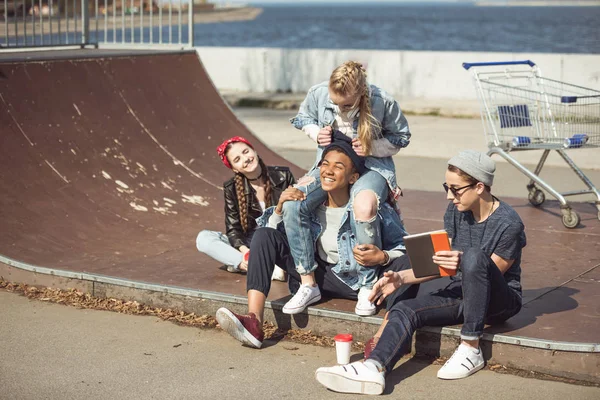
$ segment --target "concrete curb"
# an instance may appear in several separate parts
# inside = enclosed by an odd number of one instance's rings
[[[38,267],[0,256],[0,275],[7,281],[64,289],[74,288],[97,297],[117,298],[127,301],[134,301],[154,307],[173,308],[187,312],[214,315],[217,309],[225,306],[236,312],[245,312],[247,301],[244,297],[172,286],[148,283],[100,275]],[[559,342],[512,336],[484,334],[482,345],[486,360],[513,368],[587,382],[600,383],[600,371],[597,367],[600,362],[600,344]],[[353,314],[333,310],[312,308],[305,313],[291,317],[282,313],[283,301],[271,301],[266,304],[265,320],[272,321],[284,329],[309,329],[318,335],[333,336],[340,332],[352,332],[357,340],[365,341],[374,334],[381,321],[380,317],[360,317]],[[449,357],[459,343],[460,330],[451,327],[421,329],[415,336],[413,351],[419,354]]]

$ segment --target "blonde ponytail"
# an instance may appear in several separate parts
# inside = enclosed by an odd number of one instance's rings
[[[332,73],[329,82],[329,88],[335,93],[342,96],[349,96],[360,95],[359,104],[359,110],[358,137],[367,155],[371,154],[372,142],[375,138],[374,127],[381,128],[380,122],[373,116],[371,108],[369,86],[367,82],[367,76],[366,71],[362,64],[354,61],[348,61],[335,69]]]

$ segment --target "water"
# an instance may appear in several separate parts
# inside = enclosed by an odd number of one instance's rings
[[[264,12],[256,19],[251,21],[205,24],[195,24],[195,46],[224,46],[302,48],[357,49],[448,51],[571,53],[600,53],[600,7],[480,7],[462,4],[320,4],[314,5],[262,5]]]

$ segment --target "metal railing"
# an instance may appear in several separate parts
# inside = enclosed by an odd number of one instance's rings
[[[162,46],[193,47],[193,0],[0,0],[0,48],[12,48],[17,49],[37,47],[80,46],[119,47],[149,47]]]

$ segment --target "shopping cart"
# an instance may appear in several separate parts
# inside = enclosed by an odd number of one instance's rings
[[[463,63],[463,67],[467,70],[471,69],[481,105],[481,114],[490,156],[497,153],[530,179],[527,188],[529,192],[528,199],[533,206],[540,206],[545,200],[545,195],[542,189],[557,199],[560,203],[563,224],[568,228],[574,228],[580,223],[580,218],[565,199],[566,196],[592,194],[596,196],[596,206],[600,220],[600,193],[592,183],[566,153],[566,150],[596,147],[600,147],[600,91],[582,87],[542,77],[540,69],[531,60],[502,62]],[[551,150],[556,151],[589,189],[559,193],[541,179],[539,175]],[[510,151],[543,150],[541,158],[534,172],[526,168],[511,156]]]

